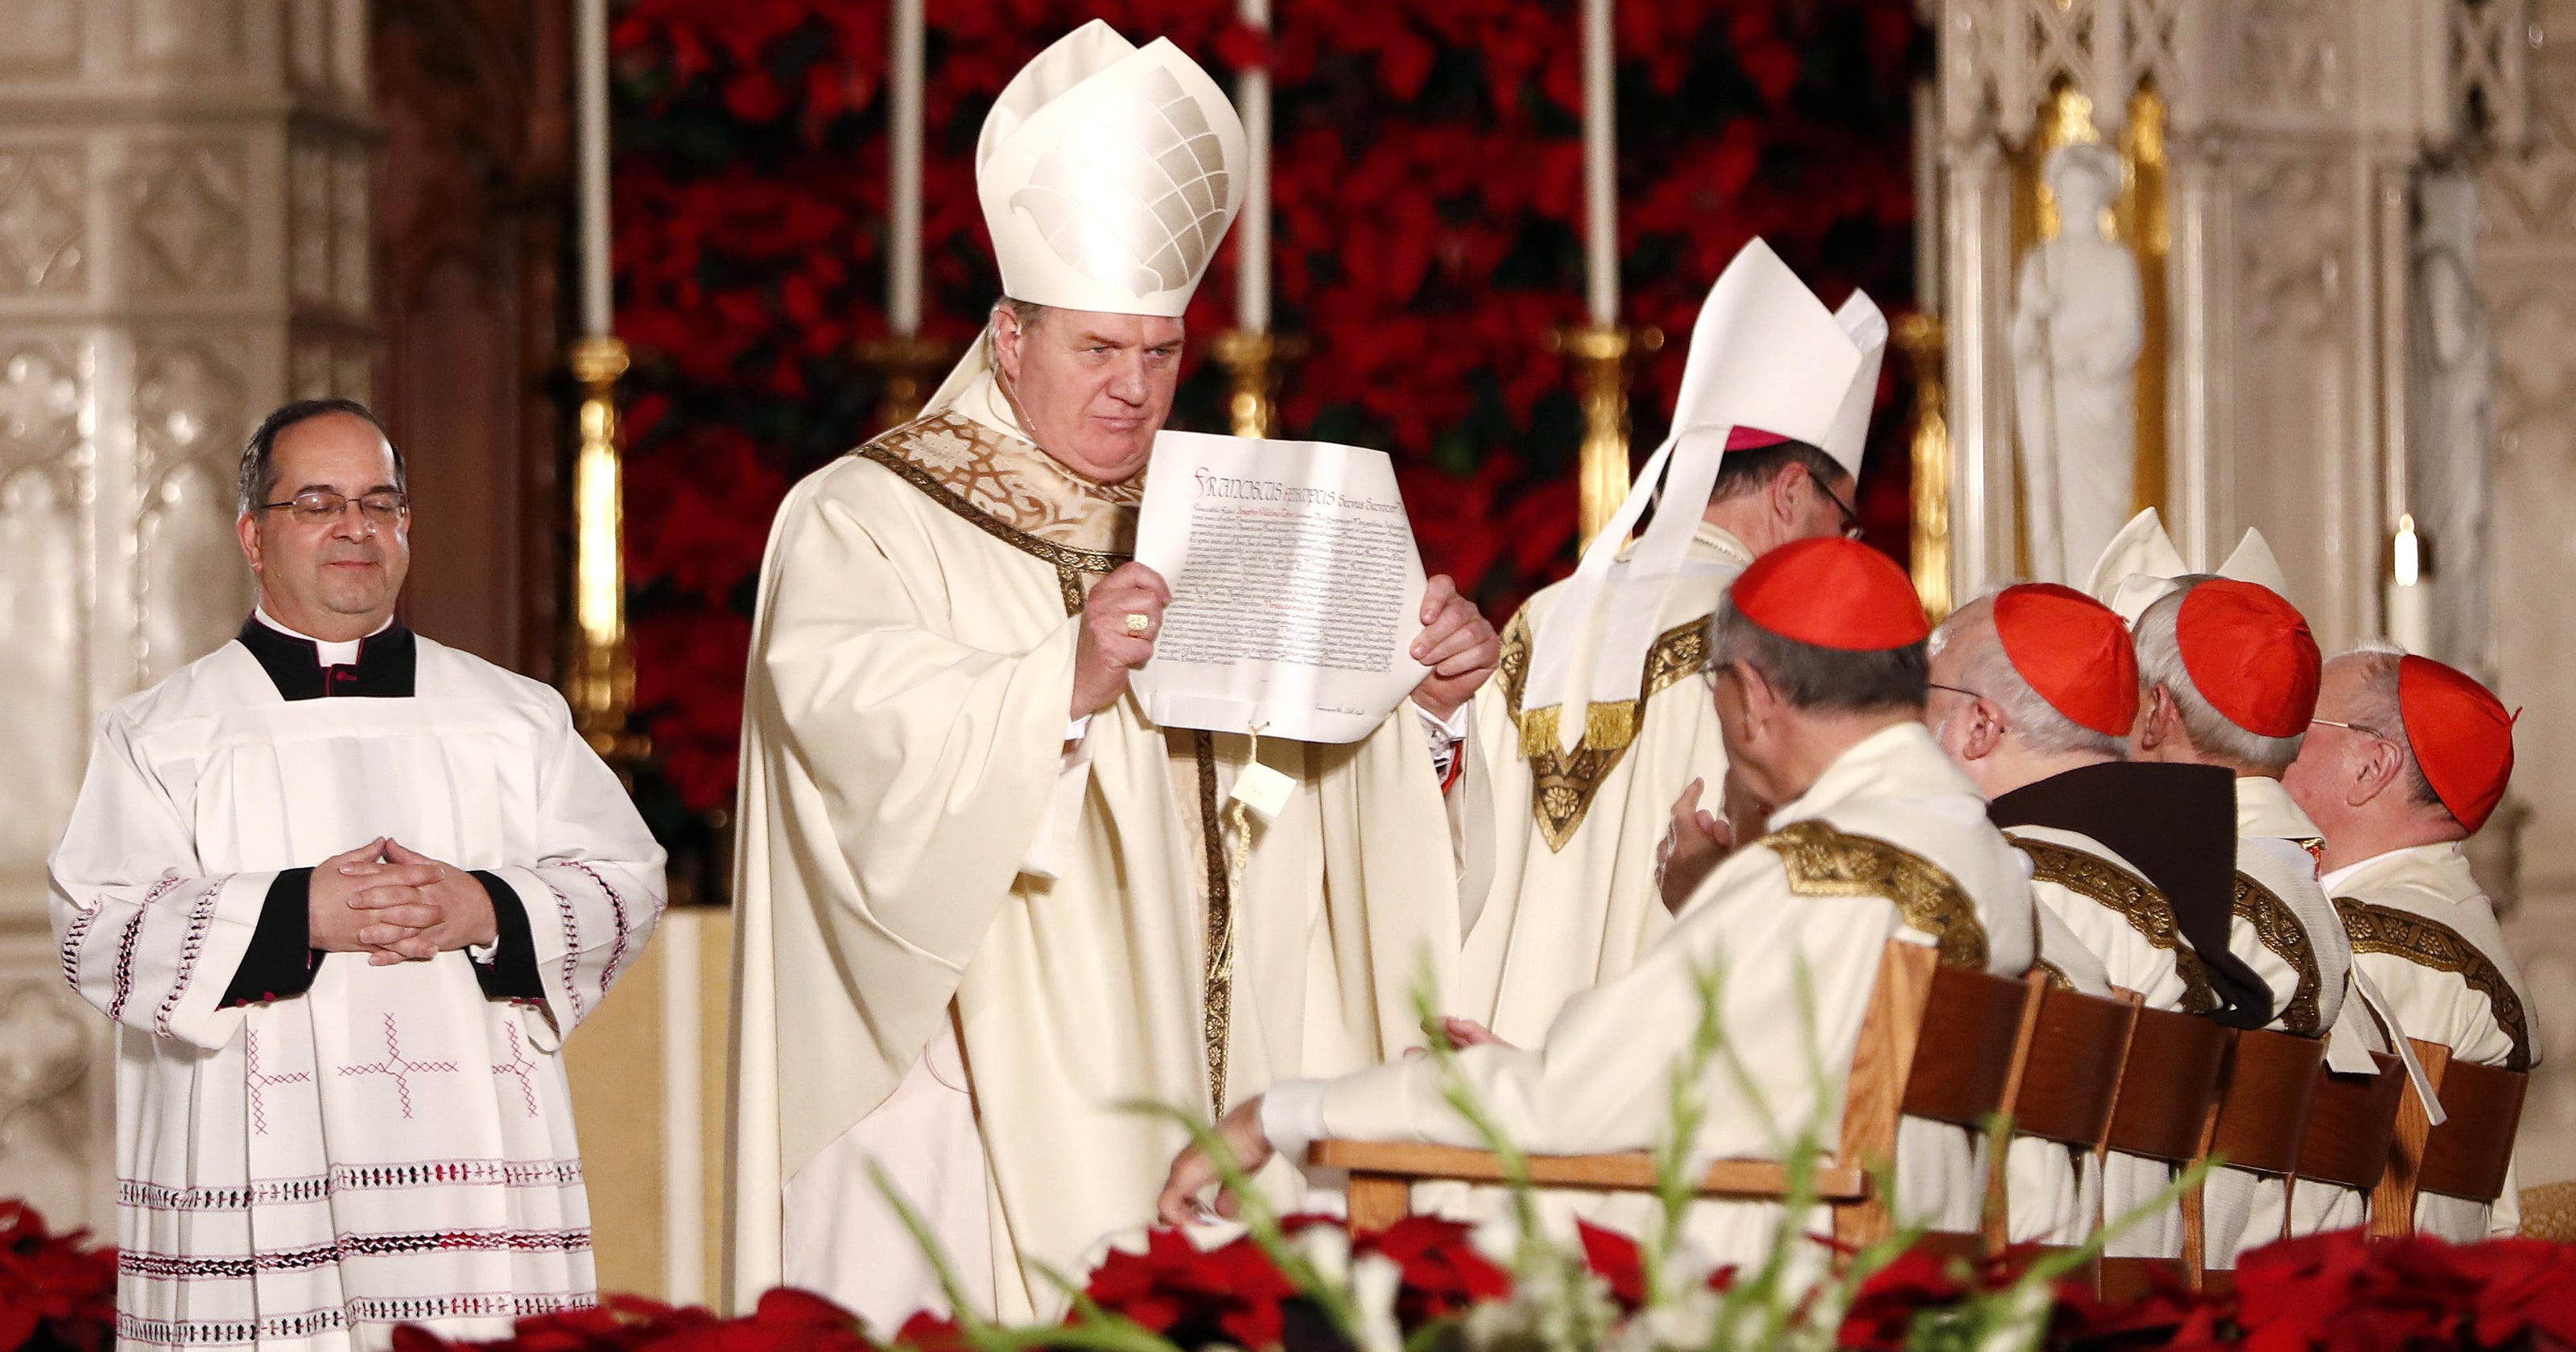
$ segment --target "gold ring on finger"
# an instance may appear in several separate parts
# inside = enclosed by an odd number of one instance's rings
[[[1151,617],[1143,613],[1129,613],[1125,618],[1125,630],[1128,635],[1135,637],[1143,637],[1149,632],[1152,624]]]

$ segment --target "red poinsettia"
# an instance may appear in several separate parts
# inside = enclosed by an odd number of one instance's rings
[[[116,1282],[116,1250],[91,1244],[88,1230],[51,1233],[39,1212],[20,1201],[0,1201],[0,1349],[15,1349],[43,1337],[50,1345],[86,1352],[105,1352],[112,1338]]]
[[[1177,1230],[1159,1229],[1150,1232],[1143,1253],[1114,1248],[1092,1275],[1087,1294],[1105,1310],[1126,1317],[1189,1348],[1220,1339],[1248,1349],[1274,1346],[1281,1338],[1285,1322],[1283,1304],[1296,1294],[1293,1284],[1249,1236],[1203,1250]]]
[[[1460,1313],[1477,1303],[1509,1296],[1513,1285],[1509,1274],[1472,1246],[1469,1226],[1435,1217],[1415,1215],[1404,1218],[1380,1231],[1359,1233],[1353,1240],[1354,1257],[1374,1252],[1396,1262],[1402,1277],[1396,1312],[1400,1327],[1415,1328],[1428,1321]]]

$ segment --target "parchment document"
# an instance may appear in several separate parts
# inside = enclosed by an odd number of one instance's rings
[[[1152,660],[1131,678],[1150,718],[1161,726],[1263,734],[1305,741],[1339,743],[1358,740],[1378,726],[1428,673],[1406,653],[1417,633],[1425,579],[1391,464],[1383,452],[1328,443],[1275,441],[1168,431],[1158,434],[1139,520],[1135,558],[1157,570],[1173,589]]]

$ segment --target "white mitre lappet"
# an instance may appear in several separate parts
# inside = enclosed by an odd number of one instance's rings
[[[1052,44],[1009,81],[985,120],[975,152],[978,192],[1007,297],[1072,310],[1168,317],[1181,316],[1242,204],[1247,148],[1241,121],[1215,80],[1166,38],[1138,48],[1103,21],[1092,20]],[[925,405],[932,412],[947,406],[990,366],[989,339],[979,339]]]
[[[1740,427],[1815,445],[1857,478],[1888,332],[1886,319],[1868,296],[1856,290],[1839,311],[1829,311],[1762,240],[1748,242],[1716,281],[1694,324],[1669,435],[1639,471],[1625,502],[1587,549],[1555,612],[1575,619],[1535,635],[1523,707],[1531,713],[1580,707],[1584,716],[1525,720],[1523,737],[1552,727],[1563,748],[1624,746],[1634,735],[1633,722],[1618,716],[1632,711],[1667,589],[1685,571],[1690,543],[1707,506],[1731,434]],[[1587,618],[1598,605],[1608,612],[1588,673],[1576,670]],[[1624,561],[1620,549],[1661,485],[1654,523]]]
[[[2147,507],[2130,520],[2105,547],[2084,590],[2134,626],[2144,611],[2176,588],[2176,579],[2194,574],[2161,523],[2157,509]],[[2211,575],[2259,585],[2287,599],[2289,588],[2281,567],[2259,531],[2248,528],[2234,552]]]

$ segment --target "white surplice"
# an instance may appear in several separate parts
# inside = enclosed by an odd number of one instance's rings
[[[1625,974],[1656,943],[1670,923],[1655,881],[1656,855],[1675,801],[1694,779],[1704,780],[1703,805],[1717,813],[1727,763],[1704,666],[1706,623],[1730,584],[1754,556],[1734,535],[1704,521],[1697,526],[1684,570],[1665,593],[1639,694],[1624,725],[1589,727],[1574,751],[1564,750],[1554,731],[1559,708],[1523,709],[1528,662],[1541,634],[1584,623],[1574,689],[1587,689],[1593,649],[1609,606],[1587,617],[1559,613],[1565,581],[1537,591],[1505,628],[1500,670],[1474,699],[1475,788],[1487,790],[1494,834],[1493,879],[1461,955],[1458,989],[1446,1003],[1452,1013],[1482,1021],[1508,1042],[1535,1042],[1569,997]],[[1522,730],[1540,715],[1535,736]]]
[[[1758,1101],[1723,1067],[1712,1067],[1697,1096],[1705,1117],[1693,1144],[1696,1158],[1776,1157],[1784,1142],[1811,1128],[1831,1147],[1848,1071],[1887,939],[1934,944],[1993,973],[2020,976],[2034,962],[2035,918],[2023,858],[1986,819],[1984,801],[1917,723],[1882,730],[1843,753],[1804,794],[1772,815],[1773,837],[1734,853],[1707,878],[1664,936],[1629,973],[1569,1000],[1542,1040],[1528,1047],[1482,1046],[1462,1051],[1456,1063],[1486,1112],[1520,1148],[1549,1154],[1648,1149],[1667,1131],[1670,1083],[1700,1020],[1699,973],[1723,971],[1719,1019]],[[1293,1081],[1274,1089],[1263,1122],[1285,1155],[1320,1137],[1482,1145],[1444,1096],[1435,1064],[1417,1057],[1327,1081]],[[1910,1119],[1901,1124],[1896,1211],[1944,1230],[1975,1230],[1983,1195],[1974,1143],[1965,1130]],[[1688,1236],[1717,1262],[1758,1263],[1768,1252],[1781,1209],[1768,1203],[1696,1202],[1686,1222]],[[1877,884],[1886,895],[1834,895],[1854,877],[1885,880],[1892,861],[1909,857],[1947,877],[1950,889]],[[1636,1196],[1588,1214],[1638,1234],[1651,1222],[1653,1198]],[[1841,884],[1800,883],[1808,854],[1830,856]],[[1459,1201],[1468,1216],[1485,1219],[1496,1199],[1487,1194]],[[1812,996],[1812,1026],[1799,1017],[1801,973]]]
[[[2450,1047],[2454,1061],[2528,1071],[2541,1061],[2528,991],[2460,842],[2393,850],[2325,875],[2319,882],[2342,914],[2353,941],[2354,966],[2374,983],[2407,1035]],[[2513,1172],[2508,1172],[2504,1191],[2492,1209],[2484,1203],[2426,1193],[2418,1196],[2415,1220],[2418,1231],[2462,1243],[2517,1231],[2520,1216]]]
[[[613,774],[586,745],[555,690],[399,629],[368,639],[368,654],[327,678],[274,652],[280,642],[315,664],[314,644],[252,630],[107,713],[69,826],[51,861],[53,917],[68,980],[116,1024],[120,1346],[381,1347],[395,1323],[417,1322],[450,1337],[503,1337],[514,1317],[589,1304],[595,1297],[588,1214],[559,1042],[641,952],[663,904],[662,856]],[[503,916],[496,964],[528,973],[520,999],[492,997],[465,951],[376,968],[361,954],[306,955],[301,871],[381,836],[482,876]],[[295,993],[241,1005],[226,998],[260,934],[281,935]]]
[[[957,402],[804,479],[781,507],[766,558],[748,678],[737,901],[737,1066],[729,1273],[737,1305],[784,1277],[843,1299],[883,1331],[941,1296],[866,1174],[881,1162],[968,1273],[971,1297],[1010,1319],[1058,1305],[1040,1265],[1069,1270],[1104,1234],[1146,1223],[1181,1129],[1129,1107],[1140,1100],[1210,1112],[1209,1045],[1223,1048],[1225,1099],[1243,1099],[1279,1074],[1337,1073],[1397,1055],[1420,1041],[1410,995],[1417,978],[1445,981],[1457,956],[1458,882],[1451,823],[1416,714],[1403,708],[1362,742],[1333,747],[1263,739],[1260,758],[1295,782],[1285,810],[1243,839],[1219,818],[1248,741],[1151,726],[1129,697],[1067,728],[1079,606],[1091,583],[1125,557],[1138,489],[1083,481],[1025,441],[986,375]],[[1208,963],[1212,914],[1233,917],[1232,970]],[[1229,875],[1235,846],[1246,847],[1240,886]]]

